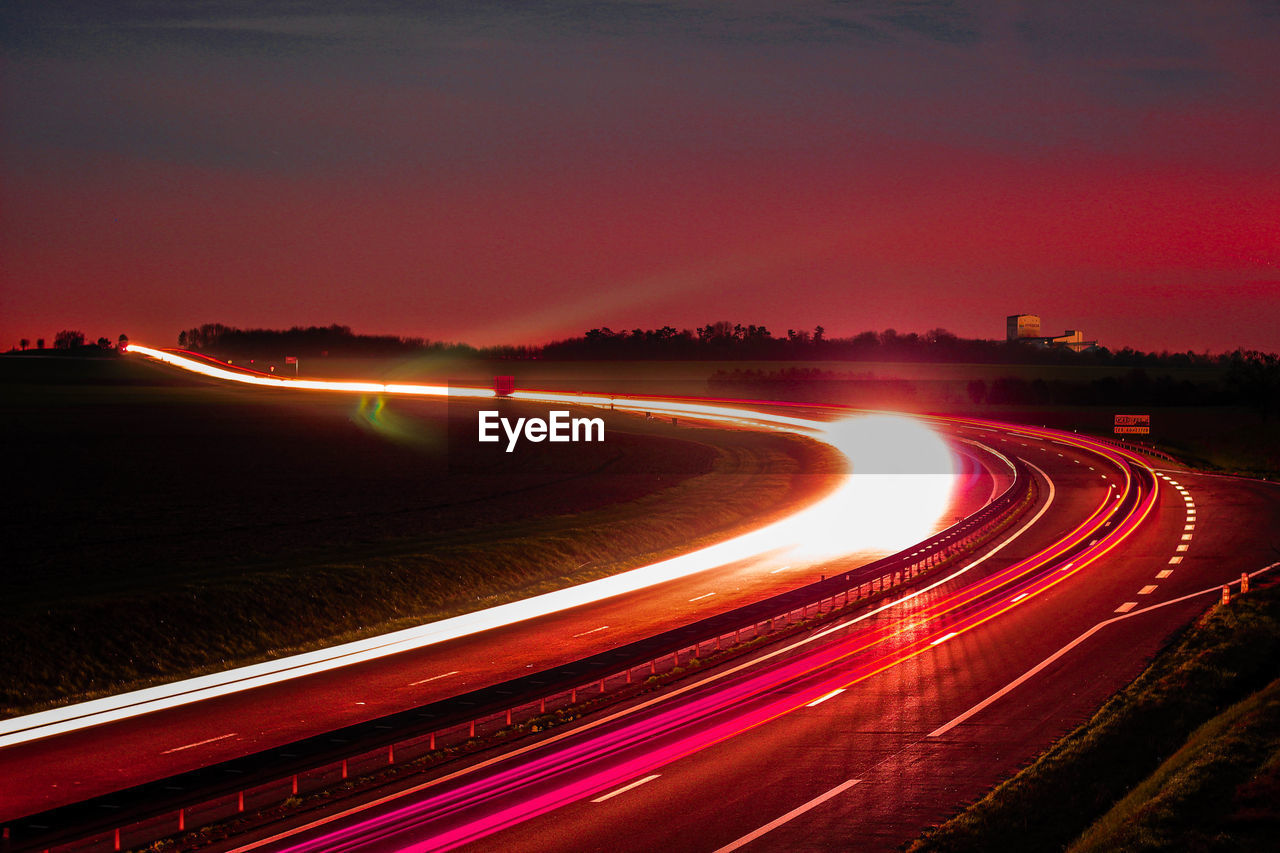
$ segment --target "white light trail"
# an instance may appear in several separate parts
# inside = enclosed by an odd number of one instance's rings
[[[900,548],[931,535],[946,508],[954,478],[950,453],[942,439],[920,422],[902,416],[870,415],[829,422],[696,402],[518,390],[512,398],[533,402],[604,406],[626,411],[676,414],[722,425],[783,431],[812,438],[835,448],[849,460],[852,471],[831,493],[788,517],[711,546],[619,574],[494,607],[358,641],[0,721],[0,748],[339,668],[503,627],[682,578],[702,571],[771,553],[812,561],[854,551]],[[428,385],[289,379],[242,373],[153,348],[130,343],[127,350],[212,378],[264,387],[397,395],[494,398],[493,389]]]

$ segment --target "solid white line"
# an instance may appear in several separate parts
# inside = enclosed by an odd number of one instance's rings
[[[1103,628],[1123,620],[1138,616],[1207,594],[1220,594],[1221,584],[1211,587],[1176,598],[1163,601],[1144,608],[1112,617],[1096,624],[1015,680],[928,735],[928,737],[938,737],[982,711],[1048,667]],[[1248,574],[1251,578],[1263,574],[1280,566],[1280,561]],[[1136,607],[1136,602],[1128,603]]]
[[[716,850],[715,853],[730,853],[737,850],[769,832],[803,814],[859,783],[859,779],[851,779],[824,793],[769,823],[729,844]]]
[[[930,642],[930,646],[935,646],[940,644],[945,641],[957,636],[957,632],[951,632]]]
[[[1114,612],[1121,613],[1127,613],[1137,606],[1137,602],[1126,602],[1115,609]]]
[[[1049,491],[1044,504],[1032,518],[990,550],[967,565],[923,588],[798,640],[792,643],[680,687],[639,704],[546,739],[485,760],[445,775],[346,810],[330,814],[304,825],[283,831],[275,835],[236,847],[229,853],[246,853],[368,810],[415,794],[517,757],[657,705],[669,702],[682,695],[766,662],[871,618],[923,595],[950,582],[990,559],[1024,534],[1048,512],[1056,500],[1056,487],[1046,473],[1032,462],[1026,463],[1045,480]]]
[[[845,688],[838,688],[822,696],[807,704],[806,707],[812,708],[828,700],[845,692]]]
[[[624,786],[598,798],[591,800],[592,803],[601,803],[653,780],[659,778],[661,774],[653,774]]]
[[[237,733],[230,733],[224,735],[189,744],[164,751],[160,754],[165,755],[201,746],[230,738],[235,737]]]
[[[600,631],[606,630],[610,627],[606,625],[588,631],[573,635],[572,634],[572,638],[576,638],[596,633]]]
[[[689,599],[689,602],[694,602],[716,595],[716,592],[712,591],[694,598]]]
[[[461,673],[459,671],[453,671],[435,676],[411,683],[409,686],[415,686],[451,676]]]

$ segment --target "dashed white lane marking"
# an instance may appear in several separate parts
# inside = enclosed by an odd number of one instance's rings
[[[1173,564],[1175,565],[1181,563],[1183,558],[1182,556],[1174,556],[1169,559],[1169,564]]]
[[[1121,613],[1127,613],[1135,607],[1137,606],[1137,602],[1125,602],[1125,603],[1116,608],[1114,612]]]
[[[576,638],[599,632],[607,629],[610,627],[606,625],[587,631],[578,634],[572,635],[572,638]]]
[[[689,599],[689,602],[695,602],[716,595],[716,592],[712,591],[694,598]]]
[[[951,632],[943,636],[934,640],[930,644],[931,646],[935,646],[952,638],[956,636],[958,632]]]
[[[1028,596],[1030,594],[1027,592],[1025,592],[1011,599],[1011,603],[1015,603]]]
[[[1187,524],[1183,527],[1185,531],[1192,531],[1196,528],[1194,524]]]
[[[450,671],[450,672],[434,676],[411,683],[409,686],[415,686],[461,673],[458,671]]]
[[[1193,533],[1184,533],[1181,537],[1182,540],[1185,541],[1191,540],[1193,537]]]
[[[758,838],[842,793],[849,788],[859,783],[859,779],[851,779],[820,795],[784,815],[725,846],[719,849],[714,853],[731,853],[750,843]]]
[[[1180,544],[1175,548],[1179,552],[1185,552],[1188,550],[1189,546],[1185,544]]]
[[[845,692],[845,688],[839,688],[829,692],[807,704],[806,707],[812,708],[828,700]]]
[[[649,782],[660,777],[660,774],[653,774],[622,787],[600,797],[591,800],[592,803],[602,803],[612,798]]]
[[[1148,595],[1155,591],[1158,588],[1157,585],[1146,585],[1141,588],[1138,593],[1140,595]]]
[[[236,736],[236,733],[229,733],[224,735],[212,738],[163,751],[161,754],[165,755],[201,746],[231,738]]]
[[[1156,577],[1158,579],[1166,579],[1172,575],[1172,570],[1165,569],[1157,572]]]

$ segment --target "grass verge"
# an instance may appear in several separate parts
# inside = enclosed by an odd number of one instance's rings
[[[1214,841],[1201,849],[1240,849],[1246,838],[1222,839],[1210,825],[1220,817],[1223,798],[1240,797],[1241,824],[1247,831],[1250,793],[1230,787],[1249,778],[1249,765],[1268,770],[1254,783],[1274,792],[1277,779],[1276,745],[1280,743],[1280,701],[1273,682],[1280,676],[1280,587],[1274,582],[1224,606],[1216,606],[1172,643],[1140,677],[1106,703],[1093,718],[1057,742],[1034,763],[941,826],[930,831],[907,847],[910,851],[1063,850],[1088,829],[1080,849],[1189,849],[1185,840],[1198,831]],[[1151,832],[1143,836],[1134,815],[1150,821]],[[1252,752],[1262,743],[1262,755]]]

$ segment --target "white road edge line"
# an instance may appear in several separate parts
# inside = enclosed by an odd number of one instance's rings
[[[458,671],[452,671],[444,674],[434,676],[411,683],[409,686],[416,686],[461,673]]]
[[[928,737],[938,737],[977,714],[1033,677],[1103,628],[1122,620],[1142,615],[1149,612],[1207,594],[1218,594],[1223,585],[1215,586],[1162,602],[1099,622],[1019,677],[985,699],[929,734]],[[1251,578],[1265,573],[1280,566],[1280,561],[1248,574]]]
[[[652,774],[592,800],[591,803],[601,803],[653,780],[659,778],[661,774]]]
[[[806,707],[811,708],[820,704],[845,692],[845,688],[837,688],[807,704]]]
[[[851,779],[824,793],[769,823],[725,846],[718,849],[714,853],[730,853],[737,850],[769,832],[803,814],[859,783],[860,779]]]
[[[237,733],[229,733],[224,735],[185,745],[163,751],[160,755],[166,755],[193,748],[224,740],[230,738],[235,737]]]

